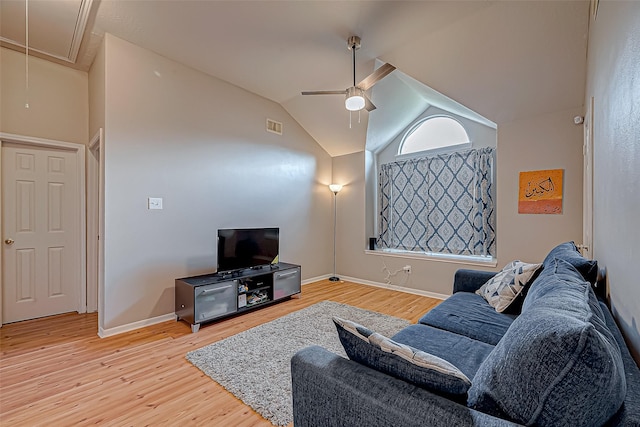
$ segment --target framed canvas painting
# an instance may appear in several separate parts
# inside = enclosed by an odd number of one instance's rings
[[[519,177],[519,186],[518,213],[525,214],[561,214],[563,205],[563,169],[556,169],[552,170],[544,170],[520,172]]]

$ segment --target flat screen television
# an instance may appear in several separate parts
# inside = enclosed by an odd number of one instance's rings
[[[218,229],[218,236],[217,267],[217,273],[225,273],[268,265],[278,261],[279,247],[279,228],[246,228],[242,229]]]

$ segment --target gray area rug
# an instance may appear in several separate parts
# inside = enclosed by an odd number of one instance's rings
[[[411,323],[406,320],[330,301],[324,301],[191,352],[186,355],[187,360],[267,419],[274,425],[283,426],[293,421],[292,408],[290,358],[298,351],[312,345],[319,345],[346,358],[331,318],[335,316],[354,321],[386,336],[391,336]]]

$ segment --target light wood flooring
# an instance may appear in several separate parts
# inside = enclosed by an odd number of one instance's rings
[[[380,288],[346,282],[337,283],[324,280],[303,286],[301,296],[238,316],[205,325],[193,335],[187,323],[170,321],[103,339],[97,337],[97,314],[68,314],[5,325],[0,329],[0,426],[80,426],[87,425],[128,426],[271,426],[271,424],[184,359],[185,353],[323,300],[331,300],[407,319],[414,323],[427,311],[438,304],[439,300]]]

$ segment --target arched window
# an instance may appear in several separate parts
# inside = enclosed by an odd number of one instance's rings
[[[423,119],[410,128],[405,135],[399,149],[399,155],[409,154],[437,149],[470,144],[470,140],[466,131],[459,121],[447,116],[434,116]]]

